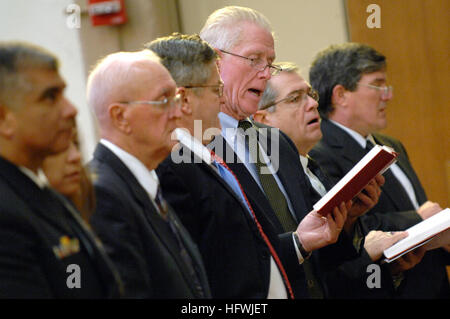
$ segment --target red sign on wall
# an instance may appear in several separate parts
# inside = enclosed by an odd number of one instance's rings
[[[89,13],[93,26],[108,25],[117,25],[125,23],[127,20],[125,9],[124,0],[89,0],[88,5],[88,9]]]

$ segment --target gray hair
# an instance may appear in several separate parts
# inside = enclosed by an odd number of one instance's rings
[[[250,8],[235,6],[227,6],[217,10],[211,14],[200,32],[200,37],[214,47],[219,49],[230,50],[240,43],[241,37],[244,30],[243,27],[244,27],[243,23],[248,22],[255,24],[266,30],[274,36],[271,25],[266,17],[257,11]]]
[[[268,105],[274,103],[278,97],[279,94],[271,84],[271,80],[268,80],[266,86],[266,87],[262,95],[258,105],[258,109],[263,109]],[[299,69],[298,65],[292,62],[280,62],[272,64],[283,69],[279,74],[272,76],[271,79],[284,73],[299,73]],[[267,108],[267,111],[271,113],[276,110],[276,104]]]
[[[25,95],[32,89],[27,79],[23,73],[24,69],[39,68],[56,71],[58,70],[58,60],[53,54],[41,47],[29,43],[21,42],[0,42],[0,104],[16,109],[21,106]]]
[[[386,68],[386,57],[369,46],[364,44],[354,43],[346,43],[339,45],[333,45],[318,53],[315,58],[310,69],[309,77],[312,87],[318,91],[319,95],[319,105],[318,109],[322,117],[328,118],[328,116],[333,109],[332,102],[332,93],[335,86],[340,84],[348,90],[354,91],[363,74],[371,73],[382,70]]]
[[[162,64],[167,68],[172,77],[175,81],[178,87],[183,86],[196,85],[205,84],[211,76],[211,72],[208,66],[216,61],[217,55],[213,48],[206,42],[201,39],[198,35],[184,35],[175,33],[170,36],[159,38],[145,45],[145,47],[157,54],[161,59]]]

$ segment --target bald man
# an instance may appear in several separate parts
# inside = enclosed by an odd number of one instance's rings
[[[98,208],[90,221],[104,243],[110,256],[115,263],[124,281],[126,298],[200,298],[211,297],[203,264],[197,248],[171,208],[167,205],[160,191],[158,178],[154,170],[160,162],[168,156],[175,143],[170,137],[175,127],[175,120],[180,117],[179,103],[176,94],[176,85],[167,70],[161,65],[158,57],[149,50],[137,52],[121,52],[109,55],[99,63],[89,76],[88,83],[88,102],[93,109],[99,122],[101,137],[90,166],[96,177],[94,183]]]

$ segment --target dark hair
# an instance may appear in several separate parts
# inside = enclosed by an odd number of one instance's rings
[[[322,117],[328,118],[329,113],[333,110],[331,99],[333,88],[339,84],[351,91],[355,90],[357,85],[363,74],[375,72],[386,68],[386,57],[368,45],[357,43],[344,43],[346,44],[333,45],[319,52],[313,60],[309,73],[309,78],[311,86],[319,92],[319,111]]]
[[[27,85],[27,81],[23,75],[23,70],[31,68],[43,68],[56,71],[58,68],[58,60],[53,54],[42,48],[29,43],[21,42],[8,42],[0,41],[0,103],[8,105],[10,107],[18,107],[20,103],[19,101],[29,88]]]
[[[206,83],[210,76],[210,68],[204,67],[217,60],[217,55],[213,48],[206,42],[201,39],[197,34],[189,35],[185,35],[177,33],[173,33],[172,35],[159,38],[145,45],[145,47],[158,55],[161,59],[162,64],[167,68],[178,86],[197,85]]]

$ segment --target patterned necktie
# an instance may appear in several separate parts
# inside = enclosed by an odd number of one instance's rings
[[[196,267],[184,244],[180,234],[180,230],[177,222],[174,218],[169,212],[168,205],[164,198],[163,198],[160,185],[158,185],[157,193],[155,198],[155,202],[157,205],[161,216],[165,219],[169,226],[177,242],[181,258],[184,262],[194,283],[196,292],[201,298],[205,298],[205,293],[200,281],[197,268]]]
[[[256,170],[258,175],[263,189],[268,199],[270,204],[281,224],[285,232],[296,230],[297,224],[294,219],[289,210],[287,202],[276,181],[272,174],[262,174],[261,169],[268,166],[267,165],[261,155],[260,151],[260,147],[258,142],[256,129],[252,125],[252,123],[246,120],[239,121],[238,127],[244,130],[246,141],[250,154],[256,156],[256,164],[255,162]]]
[[[263,230],[244,191],[242,187],[237,178],[233,172],[223,160],[212,151],[211,150],[212,159],[214,164],[222,169],[218,171],[228,175],[226,181],[233,182],[234,185],[230,185],[234,192],[236,192],[239,197],[243,198],[245,204],[247,208],[250,212],[253,219],[262,237],[269,249],[269,250],[283,277],[283,279],[288,290],[290,298],[294,299],[292,288],[284,268],[278,256],[269,239]]]

